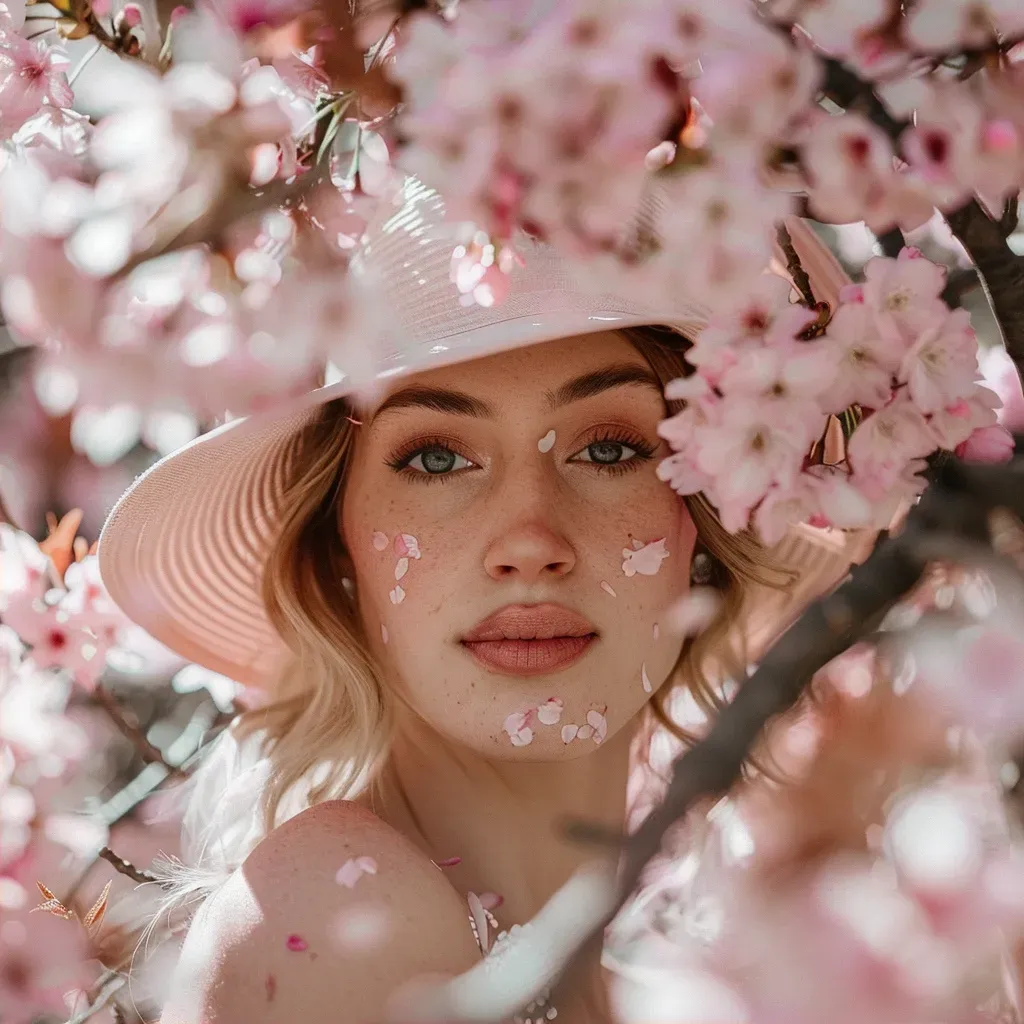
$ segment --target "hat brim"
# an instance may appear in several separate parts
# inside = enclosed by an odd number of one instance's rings
[[[234,420],[202,436],[152,465],[119,499],[104,524],[97,549],[101,574],[110,596],[126,616],[180,656],[249,686],[263,687],[279,672],[289,652],[266,616],[261,597],[262,570],[277,527],[276,515],[287,480],[287,463],[296,433],[324,403],[354,394],[354,382],[344,379],[293,399],[277,411]],[[604,311],[564,310],[526,316],[456,335],[418,351],[406,351],[383,367],[375,380],[382,385],[414,373],[559,338],[642,325],[671,324],[685,331],[699,324],[680,322],[678,309],[671,318],[609,309]]]

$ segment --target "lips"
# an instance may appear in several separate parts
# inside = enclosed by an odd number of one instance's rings
[[[581,658],[597,639],[597,628],[588,620],[567,608],[554,604],[508,605],[483,620],[462,638],[461,644],[486,668],[506,674],[521,676],[540,675],[562,670]]]

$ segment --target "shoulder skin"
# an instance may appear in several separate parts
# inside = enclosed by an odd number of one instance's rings
[[[267,836],[218,892],[214,893],[197,913],[183,945],[179,963],[169,986],[161,1024],[319,1024],[360,1024],[381,1018],[388,998],[402,984],[421,975],[462,973],[481,959],[463,900],[432,862],[409,841],[367,811],[347,801],[329,801],[302,812]],[[338,870],[350,860],[369,857],[376,865],[376,874],[349,870],[356,879],[351,887],[336,880]]]

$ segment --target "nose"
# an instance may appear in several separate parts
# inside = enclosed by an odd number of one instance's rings
[[[533,521],[520,523],[504,531],[490,546],[485,557],[485,568],[489,576],[497,580],[514,576],[526,583],[537,582],[546,577],[561,577],[571,572],[575,564],[575,553],[566,539],[542,522]]]

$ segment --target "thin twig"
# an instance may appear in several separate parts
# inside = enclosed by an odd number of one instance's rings
[[[138,728],[126,720],[116,700],[102,685],[96,685],[92,695],[118,728],[133,744],[141,757],[148,763],[158,763],[167,768],[169,775],[181,779],[186,778],[185,774],[178,768],[166,762],[160,750],[145,737]]]
[[[120,857],[109,848],[105,846],[98,853],[99,857],[111,864],[118,872],[127,876],[140,883],[150,883],[159,881],[155,876],[138,868],[130,862]]]
[[[809,276],[803,266],[787,229],[784,224],[780,223],[777,228],[777,237],[780,247],[785,255],[789,272],[795,286],[808,306],[814,309],[816,302]]]

